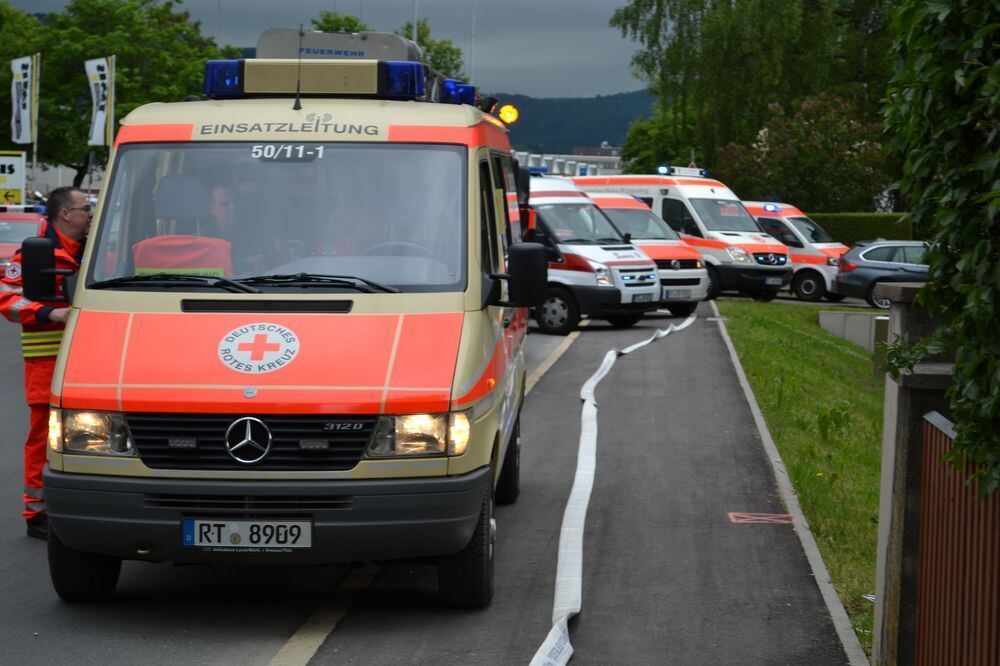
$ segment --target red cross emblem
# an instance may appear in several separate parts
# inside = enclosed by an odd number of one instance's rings
[[[262,334],[255,334],[253,343],[239,343],[238,350],[242,352],[251,352],[250,360],[255,361],[259,361],[264,359],[265,353],[275,351],[281,350],[281,344],[268,342],[268,335],[264,333]]]

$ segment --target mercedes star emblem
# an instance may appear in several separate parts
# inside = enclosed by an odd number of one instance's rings
[[[271,433],[267,426],[259,419],[252,417],[243,417],[233,422],[228,428],[225,438],[225,446],[228,453],[237,463],[248,464],[253,464],[262,460],[269,453],[271,446]]]
[[[767,255],[768,263],[773,264],[777,261],[776,260],[774,253],[770,253]]]
[[[681,266],[681,264],[679,260],[675,259],[671,261],[671,268],[674,270],[679,270]]]

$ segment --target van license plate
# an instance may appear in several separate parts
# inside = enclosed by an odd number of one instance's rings
[[[189,519],[182,521],[183,546],[188,547],[233,550],[247,550],[265,552],[292,549],[302,549],[311,547],[311,521],[198,519]]]
[[[648,302],[652,302],[653,298],[653,294],[634,294],[633,297],[633,303]]]
[[[783,280],[779,277],[765,277],[765,285],[781,285]]]
[[[662,300],[666,301],[674,299],[691,299],[691,290],[672,290],[664,289],[663,291]]]

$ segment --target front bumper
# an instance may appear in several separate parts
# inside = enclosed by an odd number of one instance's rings
[[[621,314],[633,314],[653,311],[659,308],[655,298],[646,302],[636,303],[632,302],[622,303],[623,298],[633,298],[632,290],[623,290],[613,287],[599,287],[572,285],[566,285],[571,291],[577,303],[581,315],[599,318]]]
[[[730,290],[750,292],[775,292],[789,284],[794,270],[791,266],[781,267],[757,267],[746,265],[718,265],[714,267],[718,270],[723,290]]]
[[[860,275],[856,276],[848,274],[839,276],[833,281],[832,288],[833,292],[844,296],[865,299],[867,292],[872,280]]]
[[[328,481],[242,480],[227,481],[120,477],[61,473],[46,467],[43,473],[50,524],[65,545],[78,551],[101,553],[122,558],[186,563],[295,564],[324,564],[448,555],[459,551],[469,542],[492,482],[488,466],[462,476],[405,479]],[[306,519],[312,522],[312,548],[279,552],[211,551],[182,546],[182,518],[281,519]]]

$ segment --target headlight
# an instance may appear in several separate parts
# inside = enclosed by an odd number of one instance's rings
[[[701,260],[699,259],[697,260],[695,260],[695,268],[702,268],[703,266],[703,264]]]
[[[470,435],[470,427],[467,415],[463,413],[451,414],[419,414],[379,417],[374,432],[366,450],[366,457],[377,458],[404,456],[461,455],[467,449]]]
[[[826,262],[828,266],[837,266],[838,264],[838,258],[836,257],[827,257],[827,258]]]
[[[49,426],[49,446],[54,451],[103,455],[126,456],[135,456],[136,452],[122,414],[113,412],[99,412],[51,409],[50,413]]]
[[[614,285],[610,272],[606,266],[600,263],[587,260],[595,272],[597,286],[604,287],[613,287]]]
[[[725,248],[725,250],[733,260],[743,263],[752,263],[752,257],[745,249],[733,246],[729,246]]]

